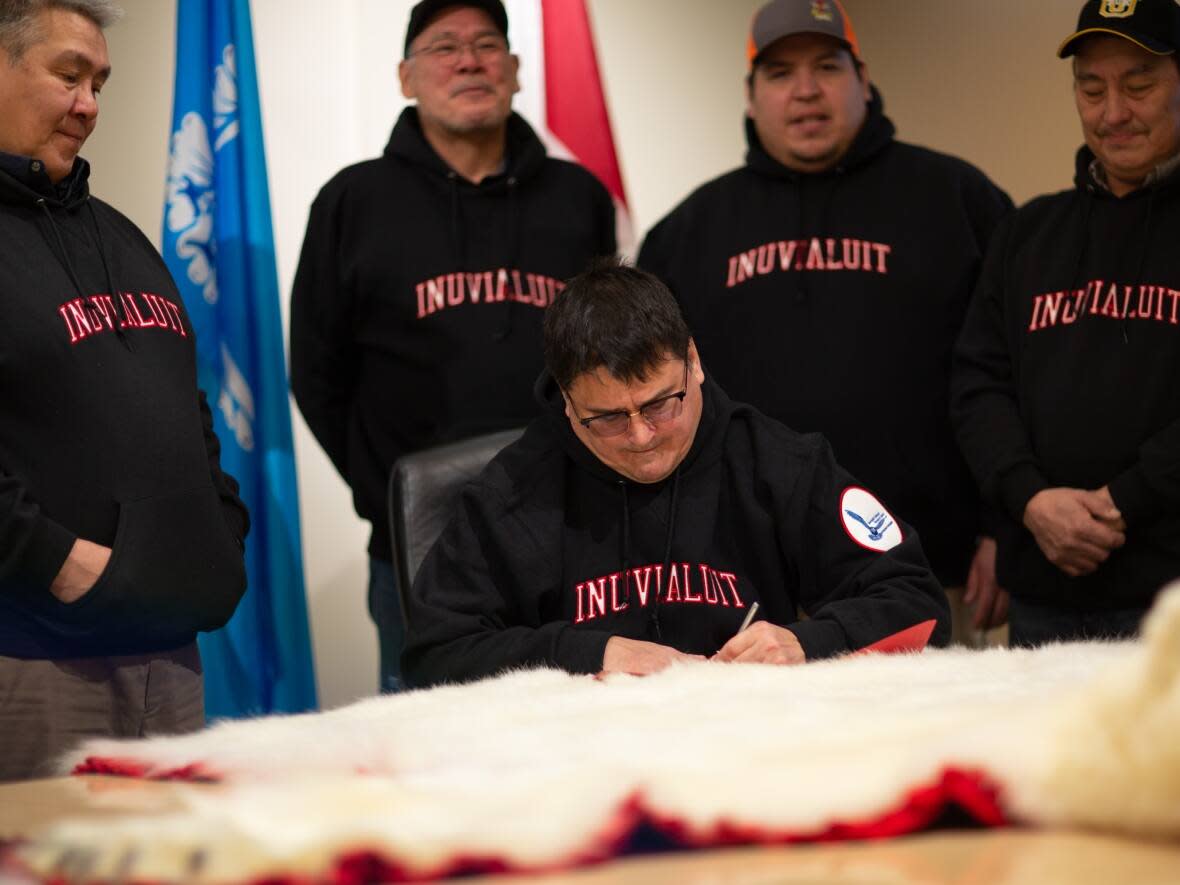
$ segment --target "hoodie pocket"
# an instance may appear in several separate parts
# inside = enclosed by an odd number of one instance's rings
[[[246,578],[242,550],[223,517],[220,500],[211,485],[166,495],[121,502],[116,535],[109,564],[89,592],[74,603],[63,603],[50,596],[55,632],[80,641],[120,639],[151,643],[174,638],[183,643],[196,631],[208,631],[225,625],[245,590]]]

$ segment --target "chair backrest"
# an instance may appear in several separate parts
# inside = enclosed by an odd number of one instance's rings
[[[462,486],[478,474],[499,451],[520,437],[524,429],[512,429],[473,438],[405,455],[395,462],[390,474],[387,498],[394,565],[404,617],[405,613],[404,597],[425,556],[450,518]]]

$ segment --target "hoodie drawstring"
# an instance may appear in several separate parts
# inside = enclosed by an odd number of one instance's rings
[[[46,238],[52,250],[56,244],[56,256],[70,280],[79,299],[84,301],[87,297],[69,259],[69,255],[57,224],[44,198],[38,198],[35,203],[42,211],[53,234],[53,239]],[[129,350],[135,350],[121,328],[126,318],[120,306],[118,293],[113,287],[107,262],[100,235],[97,234],[98,226],[93,207],[87,197],[86,204],[90,211],[92,222],[98,238],[97,247],[106,275],[108,285],[111,289],[111,300],[116,312],[116,321],[112,323],[116,335]]]
[[[1158,183],[1150,186],[1149,190],[1146,216],[1142,234],[1139,239],[1140,243],[1140,252],[1136,267],[1132,291],[1139,291],[1144,283],[1144,271],[1150,247],[1150,241]],[[1129,335],[1126,311],[1124,311],[1122,319],[1122,335],[1124,345],[1129,344]]]
[[[671,576],[670,569],[672,564],[671,560],[672,542],[674,538],[680,470],[679,465],[673,474],[667,521],[667,528],[662,576],[666,590],[670,585]],[[662,634],[659,617],[660,595],[657,587],[650,613],[650,621],[657,641],[662,641]]]
[[[92,201],[87,196],[85,204],[92,222],[95,237],[96,245],[113,304],[116,312],[116,321],[114,325],[114,331],[119,339],[129,351],[134,352],[135,348],[133,344],[123,331],[123,327],[126,322],[126,314],[122,302],[120,291],[113,279],[106,253],[105,246],[101,232],[101,228]]]
[[[508,262],[507,266],[510,271],[518,268],[521,248],[521,225],[517,181],[515,177],[509,176],[506,181],[507,192],[509,201]],[[512,299],[506,307],[504,324],[494,335],[494,341],[505,341],[513,331],[516,312],[520,309],[516,299]]]

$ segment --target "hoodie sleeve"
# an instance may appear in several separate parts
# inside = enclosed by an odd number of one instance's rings
[[[1149,523],[1163,514],[1174,515],[1180,512],[1180,421],[1175,421],[1147,439],[1140,448],[1138,461],[1110,482],[1109,487],[1112,498],[1130,529]]]
[[[871,512],[859,503],[869,499],[844,497],[849,490],[864,491],[858,482],[838,465],[826,440],[820,442],[808,474],[787,498],[788,512],[780,516],[784,544],[798,564],[801,591],[800,604],[810,619],[786,625],[799,639],[808,661],[870,646],[903,630],[933,622],[929,643],[944,647],[950,640],[950,610],[944,591],[932,573],[915,531],[888,513],[887,502]],[[863,510],[855,515],[869,522],[882,511],[886,519],[874,525],[886,528],[878,542],[856,534],[862,525],[848,511]]]
[[[239,486],[235,479],[220,468],[220,441],[213,428],[213,418],[204,391],[198,390],[198,402],[206,451],[212,480],[221,502],[224,517],[239,545],[243,546],[250,527],[250,519],[248,510],[239,496]]]
[[[347,459],[349,411],[357,377],[356,348],[351,333],[351,313],[339,266],[339,201],[324,190],[312,205],[292,292],[290,328],[291,367],[291,387],[297,404],[311,431],[340,474],[347,481],[349,476]]]
[[[950,414],[962,452],[986,499],[1005,510],[1017,523],[1022,522],[1025,505],[1036,493],[1050,486],[1037,462],[1018,410],[1014,359],[1007,334],[1005,263],[1012,227],[1011,216],[993,238],[952,359]]]
[[[11,588],[32,583],[35,587],[48,590],[64,563],[76,539],[76,535],[58,523],[44,516],[38,504],[31,499],[23,482],[0,468],[0,592],[7,592]]]
[[[455,515],[425,559],[406,597],[407,628],[402,670],[409,684],[416,687],[479,679],[513,667],[555,666],[576,674],[600,672],[609,632],[577,629],[564,622],[544,622],[536,609],[536,599],[521,598],[522,583],[535,584],[537,574],[546,572],[548,563],[528,551],[530,532],[495,504],[492,490],[474,483],[465,489]]]

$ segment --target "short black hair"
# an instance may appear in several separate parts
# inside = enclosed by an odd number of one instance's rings
[[[546,311],[544,322],[544,352],[546,368],[562,389],[566,390],[579,375],[604,367],[612,377],[627,383],[644,380],[668,358],[686,356],[691,335],[675,299],[666,285],[654,275],[629,265],[616,258],[596,259],[587,269],[571,280]]]

